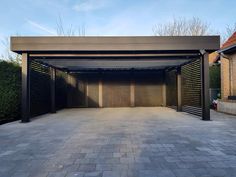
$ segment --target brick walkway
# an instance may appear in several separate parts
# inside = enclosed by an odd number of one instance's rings
[[[212,111],[212,117],[213,121],[202,121],[198,118],[185,113],[178,113],[171,109],[165,108],[105,108],[103,109],[75,109],[59,111],[57,114],[50,114],[42,116],[27,124],[21,124],[16,122],[0,126],[0,177],[7,177],[87,177],[191,177],[221,177],[236,176],[236,117],[218,113]]]

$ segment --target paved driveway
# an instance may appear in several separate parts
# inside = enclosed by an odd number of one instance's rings
[[[0,126],[0,177],[27,177],[31,176],[46,177],[70,177],[72,176],[81,177],[95,176],[104,177],[181,177],[236,176],[236,117],[212,112],[213,121],[202,121],[198,118],[185,113],[178,113],[171,109],[165,108],[116,108],[92,109],[73,109],[60,111],[56,114],[49,114],[40,117],[27,124],[21,124],[17,122],[7,124]]]

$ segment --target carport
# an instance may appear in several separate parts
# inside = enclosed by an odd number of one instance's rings
[[[179,111],[183,111],[200,116],[205,120],[210,120],[209,85],[209,76],[208,53],[219,49],[220,41],[219,36],[207,36],[157,37],[151,36],[149,37],[11,37],[11,50],[22,55],[22,122],[29,122],[30,117],[50,112],[54,113],[59,109],[65,108],[94,107],[135,107],[139,106],[143,107],[164,106],[171,107]]]

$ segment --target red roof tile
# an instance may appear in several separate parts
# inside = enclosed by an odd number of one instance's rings
[[[225,48],[227,48],[228,47],[236,44],[236,32],[234,32],[232,36],[222,45],[222,49]]]

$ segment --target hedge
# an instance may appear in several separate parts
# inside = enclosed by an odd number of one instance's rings
[[[215,64],[215,65],[210,66],[209,70],[210,80],[210,88],[220,88],[221,86],[221,79],[220,70],[220,66],[219,64]]]
[[[0,60],[0,121],[6,120],[19,119],[20,117],[20,107],[21,87],[21,67],[17,64],[13,62],[9,62]]]

